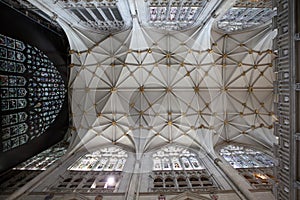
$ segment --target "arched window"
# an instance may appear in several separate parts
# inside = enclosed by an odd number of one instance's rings
[[[45,54],[35,47],[14,39],[0,34],[0,78],[1,82],[0,86],[1,92],[1,113],[2,141],[2,153],[18,147],[30,141],[44,133],[54,121],[57,115],[60,111],[64,101],[66,91],[64,83],[60,74],[52,63]]]
[[[187,187],[188,186],[187,183],[186,178],[182,176],[179,176],[177,179],[178,187]]]
[[[197,170],[204,169],[204,168],[203,164],[200,164],[199,160],[195,157],[197,157],[195,153],[193,153],[188,150],[184,148],[175,146],[170,146],[172,147],[165,148],[153,154],[153,164],[154,162],[153,169],[154,171],[159,170]]]
[[[253,148],[249,148],[244,146],[232,145],[227,145],[219,150],[220,155],[233,167],[238,170],[239,173],[251,184],[256,188],[261,188],[268,189],[272,188],[272,185],[276,183],[275,177],[273,175],[273,167],[275,166],[273,158],[265,153],[262,152]]]
[[[149,24],[155,27],[161,28],[169,30],[178,30],[185,29],[190,27],[194,24],[197,23],[197,19],[199,15],[203,9],[206,5],[206,1],[194,1],[193,3],[190,1],[173,1],[172,4],[167,1],[150,1],[149,6]]]
[[[274,166],[274,162],[271,156],[268,155],[260,151],[242,146],[233,145],[229,145],[224,147],[219,151],[221,156],[235,168],[251,168],[256,167],[254,168],[261,167],[270,167]]]
[[[166,177],[165,182],[165,187],[174,187],[175,186],[174,181],[175,180],[171,177]]]
[[[201,182],[197,176],[191,176],[189,180],[193,188],[194,187],[200,187],[201,186]]]
[[[52,189],[56,191],[73,190],[84,192],[100,192],[98,191],[110,193],[118,190],[118,187],[122,178],[123,169],[125,165],[128,156],[127,152],[118,147],[112,146],[114,147],[109,147],[100,149],[90,153],[84,155],[74,162],[62,176],[63,178],[60,179],[54,184]],[[66,179],[69,182],[65,183]]]
[[[64,143],[58,143],[50,148],[27,160],[16,167],[13,169],[22,170],[45,170],[64,155],[67,150],[67,145]]]
[[[83,156],[72,165],[69,169],[70,170],[83,171],[122,171],[126,161],[127,155],[128,157],[127,153],[123,150],[119,148],[115,147],[110,147],[108,148],[104,148],[100,150],[96,151],[92,153],[89,153]]]
[[[224,14],[217,22],[217,27],[222,30],[226,32],[243,31],[247,29],[256,27],[265,24],[272,19],[272,17],[276,15],[276,11],[271,8],[273,7],[269,5],[271,4],[272,6],[272,1],[236,1],[236,3],[227,11]],[[248,5],[251,4],[251,6]]]
[[[152,155],[153,161],[153,171],[151,176],[153,180],[153,191],[178,190],[183,191],[191,188],[196,189],[203,190],[204,186],[206,189],[215,187],[213,183],[212,177],[208,173],[208,172],[205,168],[203,162],[199,158],[197,154],[186,148],[174,145],[159,150]]]
[[[163,178],[161,177],[156,177],[154,180],[154,186],[155,188],[162,187],[163,187]]]

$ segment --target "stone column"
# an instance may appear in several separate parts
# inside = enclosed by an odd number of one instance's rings
[[[124,198],[124,200],[136,200],[136,196],[139,191],[138,190],[139,180],[140,172],[139,174],[140,165],[140,161],[136,161],[136,162],[133,169],[131,173],[132,173],[130,178],[129,185],[127,189],[126,194]]]
[[[228,163],[224,162],[219,158],[214,158],[214,161],[215,163],[224,173],[231,181],[234,185],[244,197],[249,200],[256,200],[255,196],[248,190],[251,189],[253,188],[248,184],[244,178],[240,176],[238,172]]]

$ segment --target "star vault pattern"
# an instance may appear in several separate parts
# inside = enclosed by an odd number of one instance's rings
[[[141,27],[135,18],[132,29],[97,39],[74,32],[68,34],[75,34],[80,43],[86,45],[86,50],[77,49],[70,51],[72,57],[70,86],[71,90],[72,113],[74,128],[78,137],[72,144],[77,149],[84,145],[87,149],[102,145],[118,145],[128,150],[139,153],[150,151],[171,143],[203,149],[212,152],[215,145],[230,141],[269,147],[275,140],[273,133],[273,122],[276,118],[273,112],[273,85],[274,75],[272,67],[272,61],[275,57],[272,47],[272,39],[277,33],[265,27],[255,31],[229,35],[211,31],[212,22],[201,28],[188,30],[184,32],[171,32]]]

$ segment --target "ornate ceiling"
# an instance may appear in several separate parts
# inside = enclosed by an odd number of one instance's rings
[[[70,53],[72,58],[70,84],[70,98],[72,106],[72,115],[74,126],[73,142],[71,146],[74,151],[84,148],[89,149],[114,144],[133,152],[142,153],[173,143],[202,149],[213,153],[214,146],[226,142],[238,142],[268,148],[276,141],[273,132],[273,122],[276,118],[273,112],[273,87],[274,75],[272,67],[272,61],[275,57],[272,47],[272,39],[276,36],[276,31],[272,31],[267,25],[250,32],[225,34],[211,29],[214,19],[205,11],[199,15],[199,19],[207,19],[204,23],[189,29],[178,31],[171,31],[159,29],[144,25],[140,21],[142,8],[132,9],[133,6],[141,5],[133,1],[128,1],[131,14],[140,14],[132,16],[132,28],[121,31],[104,34],[92,32],[87,28],[76,25],[74,20],[65,16],[65,9],[47,1],[31,1],[51,16],[55,12],[56,19],[67,33],[71,47]],[[210,1],[215,5],[207,3],[206,8],[212,8],[218,4],[214,1]]]

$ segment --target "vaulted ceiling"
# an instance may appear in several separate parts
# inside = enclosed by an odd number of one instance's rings
[[[240,0],[234,4],[230,1],[197,1],[193,0],[177,1],[152,0],[142,2],[138,0],[118,1],[40,1],[30,0],[31,3],[55,19],[65,31],[70,41],[72,62],[69,86],[70,99],[72,106],[72,115],[74,130],[72,147],[74,151],[84,148],[93,148],[112,144],[120,146],[127,150],[142,153],[173,143],[213,152],[214,147],[225,142],[236,142],[270,148],[276,140],[273,134],[273,123],[276,118],[273,111],[273,86],[274,76],[272,62],[276,55],[272,50],[272,40],[277,34],[270,27],[270,21],[274,13],[268,4],[255,4],[251,1],[251,9],[243,12],[244,18],[238,22],[246,25],[233,28],[231,23],[225,28],[226,20],[232,22],[231,9],[243,6],[247,8],[247,2]],[[259,6],[266,9],[257,23],[253,23],[253,9]]]

